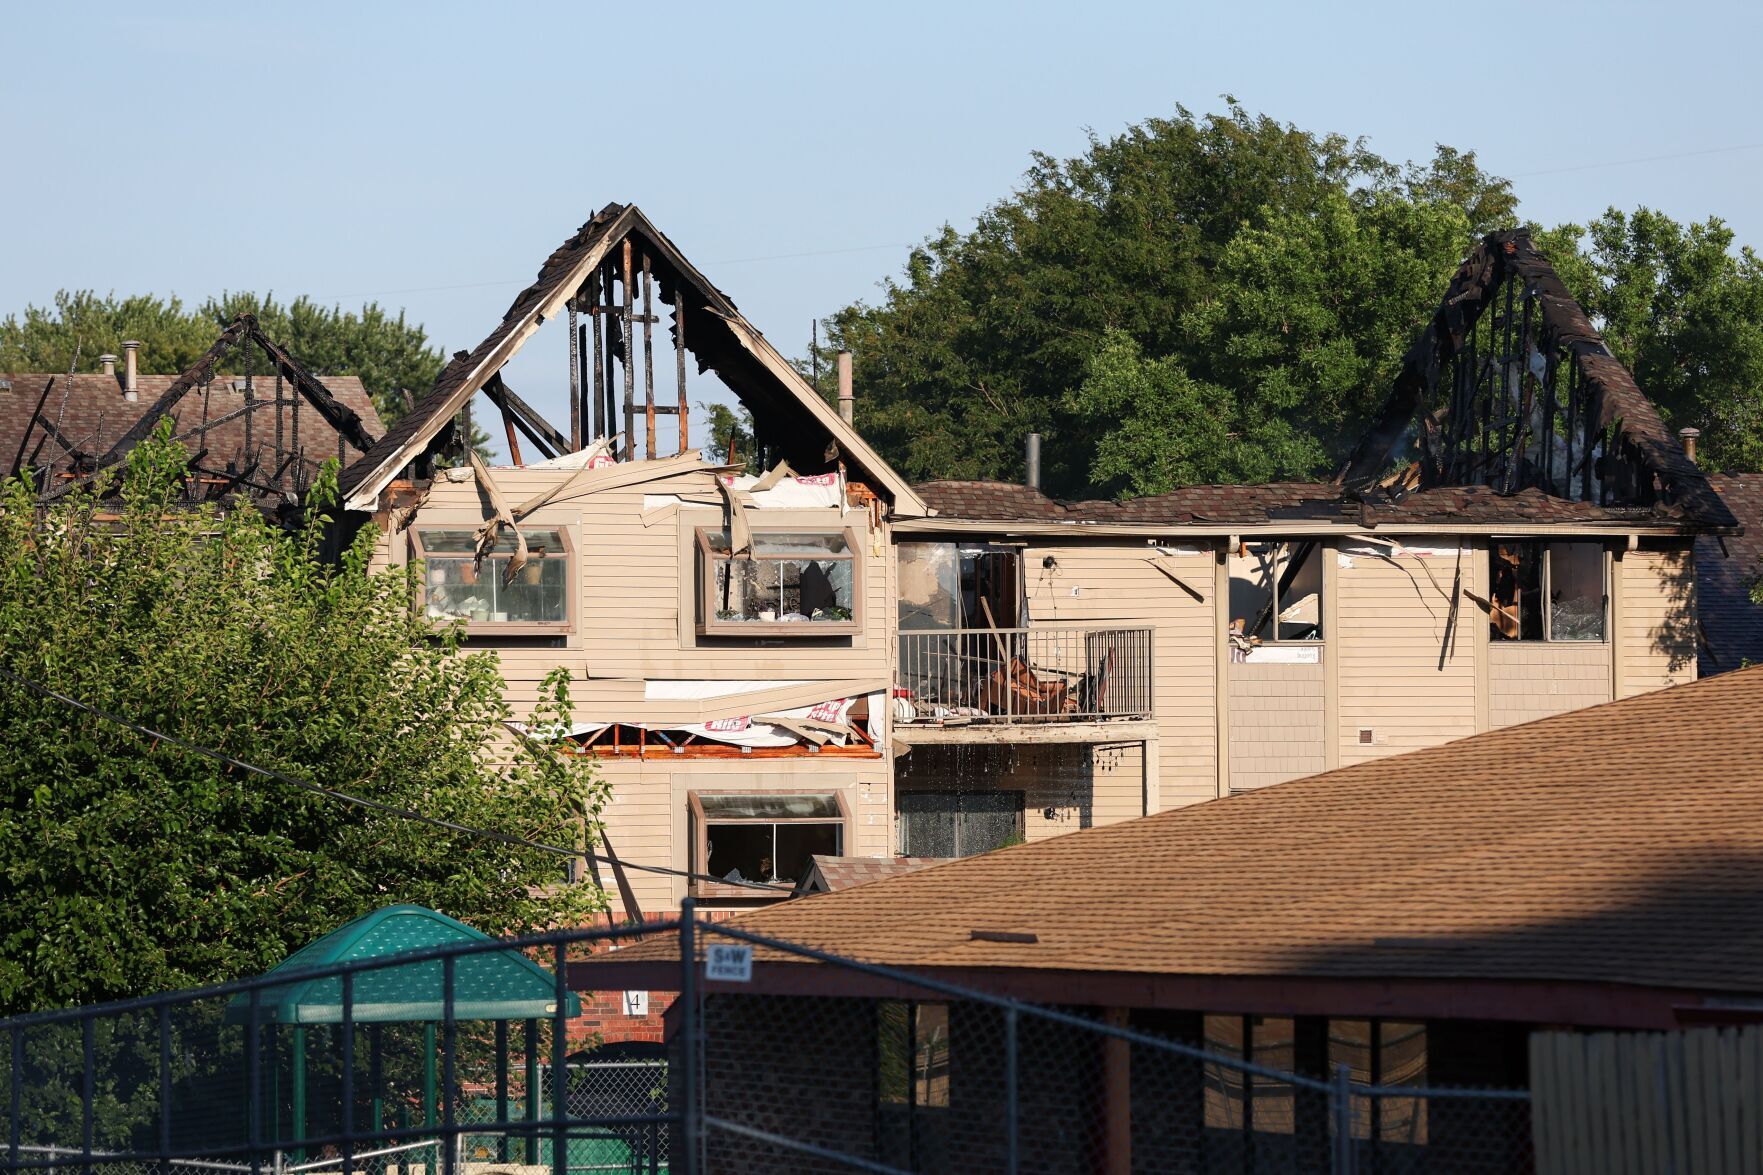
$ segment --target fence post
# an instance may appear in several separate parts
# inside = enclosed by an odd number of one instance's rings
[[[449,953],[443,960],[443,1023],[442,1046],[443,1051],[442,1122],[447,1144],[443,1165],[445,1175],[458,1175],[456,1143],[462,1135],[455,1133],[457,1112],[456,1103],[457,1065],[456,971],[457,957]]]
[[[1019,1150],[1018,1127],[1019,1123],[1018,1044],[1018,1010],[1014,1005],[1006,1008],[1005,1073],[1006,1105],[1006,1170],[1009,1175],[1017,1175],[1019,1164]]]
[[[341,1092],[342,1160],[342,1175],[353,1175],[355,1143],[355,1107],[356,1091],[354,1078],[355,1056],[354,984],[352,971],[345,971],[341,978],[341,1036],[342,1072]]]
[[[95,1022],[90,1015],[82,1018],[82,1043],[83,1053],[81,1150],[86,1170],[90,1171],[91,1157],[94,1147],[95,1056]]]
[[[569,1165],[567,1116],[569,1112],[568,1099],[568,1054],[567,1025],[568,1021],[567,944],[559,940],[554,949],[554,1007],[552,1037],[553,1098],[552,1111],[552,1175],[567,1175]]]
[[[1338,1175],[1351,1175],[1355,1159],[1352,1135],[1352,1115],[1350,1073],[1346,1063],[1337,1063],[1330,1091],[1330,1115],[1333,1125],[1334,1141],[1332,1170]]]
[[[21,1142],[22,1097],[24,1041],[22,1028],[15,1026],[11,1032],[11,1057],[10,1064],[11,1078],[9,1092],[9,1121],[8,1138],[9,1164],[14,1171],[17,1167]]]
[[[247,1131],[252,1175],[259,1175],[261,1168],[262,1120],[261,1089],[262,1081],[260,1048],[261,1026],[261,988],[254,986],[250,989],[247,1034],[245,1042],[245,1053],[247,1096]]]
[[[159,1075],[159,1107],[158,1140],[159,1157],[163,1171],[169,1171],[171,1166],[171,1078],[172,1058],[170,1012],[170,1004],[161,1004],[158,1009],[157,1020],[159,1051],[158,1063]]]
[[[680,1155],[683,1175],[697,1175],[700,1125],[700,1114],[697,1065],[699,1024],[697,1019],[695,899],[687,895],[681,902],[679,939],[681,967],[680,998],[682,1006],[679,1086],[681,1095],[680,1117],[681,1137]]]

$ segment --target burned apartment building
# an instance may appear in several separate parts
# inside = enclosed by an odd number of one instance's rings
[[[137,342],[124,342],[124,356],[100,355],[98,373],[0,373],[0,472],[30,477],[41,500],[53,501],[121,467],[134,447],[164,425],[185,449],[184,495],[189,504],[243,500],[297,522],[304,496],[327,459],[346,466],[369,450],[385,429],[359,377],[313,374],[263,332],[254,316],[241,313],[221,331],[210,349],[185,371],[172,375],[139,372]]]
[[[616,880],[624,914],[666,912],[688,894],[733,907],[784,898],[820,857],[957,857],[1190,804],[1659,688],[1696,676],[1695,539],[1736,533],[1732,515],[1523,233],[1492,234],[1467,257],[1404,365],[1384,410],[1336,479],[1326,483],[1194,487],[1128,502],[1056,502],[1031,485],[941,481],[909,486],[636,207],[610,204],[562,244],[481,345],[456,357],[427,396],[342,477],[347,509],[382,532],[381,563],[423,562],[429,613],[499,653],[515,710],[525,710],[552,669],[571,671],[576,751],[594,755],[614,787],[604,826],[613,856],[679,873],[634,872]],[[753,414],[754,449],[738,464],[704,460],[687,406],[688,374],[717,380]],[[504,379],[503,367],[537,331],[567,340],[568,424],[544,421]],[[492,469],[461,450],[461,416],[476,400],[501,417],[514,463]]]

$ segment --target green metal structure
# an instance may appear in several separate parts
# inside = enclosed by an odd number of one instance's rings
[[[508,1021],[525,1021],[528,1043],[536,1038],[536,1021],[556,1017],[557,977],[514,948],[419,961],[359,972],[350,978],[351,1022],[368,1028],[371,1046],[377,1058],[381,1025],[421,1023],[424,1031],[423,1125],[437,1124],[437,1026],[447,1019],[447,971],[451,969],[452,1021],[496,1022],[498,1102],[507,1118]],[[343,1023],[344,979],[338,974],[310,974],[336,965],[496,940],[478,930],[427,907],[401,903],[365,914],[302,948],[266,974],[266,979],[286,974],[289,982],[264,989],[258,995],[257,1022],[274,1035],[281,1026],[290,1029],[293,1139],[306,1137],[307,1026]],[[526,1047],[526,1116],[536,1122],[541,1116],[538,1054]],[[249,1001],[243,994],[229,1002],[226,1019],[243,1024],[249,1015]],[[383,1127],[384,1106],[376,1088],[372,1113],[375,1132]],[[580,997],[568,992],[565,1016],[580,1015]]]

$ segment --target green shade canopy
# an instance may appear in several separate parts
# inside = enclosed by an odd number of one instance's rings
[[[459,944],[495,941],[482,932],[428,908],[401,903],[378,910],[350,922],[297,951],[268,973],[272,976]],[[551,1017],[555,1012],[555,976],[513,948],[458,956],[455,963],[454,1012],[456,1020],[512,1020]],[[357,1023],[438,1021],[444,1018],[444,961],[430,960],[355,972],[353,982],[353,1018]],[[265,1024],[341,1023],[342,978],[330,974],[261,989],[259,1020]],[[250,993],[241,993],[228,1002],[227,1021],[241,1024],[249,1017]],[[580,1015],[580,997],[568,992],[566,1015]]]

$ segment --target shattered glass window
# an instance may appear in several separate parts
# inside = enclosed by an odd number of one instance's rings
[[[1593,543],[1551,544],[1548,553],[1549,609],[1549,639],[1555,641],[1602,641],[1605,636],[1606,597],[1604,577],[1605,555],[1601,545]]]
[[[851,624],[856,617],[855,558],[846,532],[753,533],[750,551],[732,555],[727,531],[703,531],[702,538],[709,592],[704,611],[714,624]]]
[[[1500,541],[1490,547],[1490,621],[1492,636],[1498,640],[1539,641],[1602,641],[1606,635],[1607,591],[1604,548],[1601,544],[1585,542],[1548,544],[1537,541]]]

